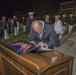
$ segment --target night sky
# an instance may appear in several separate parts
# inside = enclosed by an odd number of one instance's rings
[[[38,1],[38,3],[42,1],[44,2],[46,0],[39,0],[41,1],[38,0],[0,0],[0,16],[3,15],[12,15],[12,12],[18,11],[22,11],[23,12],[25,10],[27,12],[32,10],[33,9],[32,6],[33,1],[35,3],[37,1]],[[56,2],[54,3],[58,2],[57,3],[68,1],[71,1],[69,0],[49,0],[51,2],[49,3]],[[47,0],[47,1],[48,1],[48,0]]]

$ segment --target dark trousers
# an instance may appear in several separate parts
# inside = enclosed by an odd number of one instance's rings
[[[55,46],[58,47],[60,46],[60,42],[59,37],[60,34],[56,34],[55,39]]]
[[[5,30],[1,29],[1,36],[4,36],[4,31]]]

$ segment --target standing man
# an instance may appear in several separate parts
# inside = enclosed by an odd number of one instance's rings
[[[61,21],[62,21],[63,29],[63,34],[65,32],[66,20],[66,15],[64,14],[62,14]]]
[[[7,33],[8,28],[7,25],[6,18],[7,17],[3,16],[1,21],[3,30],[4,32],[4,38],[5,40],[9,39],[8,32]]]
[[[51,22],[49,14],[46,14],[45,17],[44,21],[47,25],[48,24],[52,25],[52,22]]]
[[[26,22],[26,30],[29,35],[31,25],[34,20],[34,12],[30,12],[28,13],[29,17]]]
[[[19,23],[16,17],[17,16],[13,16],[14,22],[13,24],[14,28],[14,33],[16,37],[18,35],[19,27]]]
[[[11,20],[12,28],[11,27],[11,32],[14,32],[14,28],[13,23],[14,25],[14,19],[13,18],[9,19]]]
[[[70,16],[69,21],[68,25],[69,23],[69,35],[73,34],[72,33],[72,30],[75,23],[74,19],[73,14],[70,14],[69,18]]]
[[[12,24],[10,18],[8,19],[8,23],[7,23],[8,25],[8,29],[9,35],[12,31]]]
[[[24,17],[22,17],[22,21],[23,27],[23,32],[27,31],[26,30],[26,21]]]
[[[60,46],[60,39],[62,38],[63,30],[62,21],[61,23],[60,16],[59,15],[55,15],[55,18],[54,29],[56,33],[55,42],[55,46],[58,47]]]
[[[3,36],[1,35],[2,33],[2,29],[1,20],[0,23],[0,36]]]
[[[42,21],[34,20],[36,21],[33,21],[30,32],[29,37],[28,37],[30,42],[36,45],[36,46],[40,46],[48,48],[51,48],[52,49],[55,42],[55,33],[54,29],[52,25],[46,24]]]
[[[4,36],[4,31],[2,22],[2,18],[0,22],[1,32],[1,36]]]

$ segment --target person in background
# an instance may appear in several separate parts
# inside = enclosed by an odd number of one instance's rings
[[[29,41],[35,45],[38,46],[49,48],[53,49],[53,45],[55,44],[55,32],[53,26],[45,23],[42,21],[37,20],[33,21],[31,28],[30,33],[28,37]]]
[[[1,20],[0,23],[0,36],[2,36],[2,29]]]
[[[22,21],[23,27],[23,32],[26,32],[26,21],[24,17],[22,17]]]
[[[9,39],[8,32],[7,33],[8,28],[6,20],[6,18],[7,17],[3,16],[1,21],[3,30],[4,32],[4,38],[5,40]]]
[[[71,14],[69,15],[70,19],[69,17],[69,24],[68,22],[69,28],[69,35],[73,34],[72,33],[72,30],[75,23],[74,19],[73,14]]]
[[[4,32],[2,24],[2,18],[0,22],[1,32],[1,36],[4,36]]]
[[[29,34],[31,25],[34,20],[34,12],[30,12],[28,13],[29,17],[26,21],[26,28],[27,34]]]
[[[45,16],[44,23],[52,25],[52,22],[51,22],[49,14],[46,14]]]
[[[11,27],[11,32],[14,32],[14,28],[13,23],[14,25],[14,19],[13,18],[9,19],[11,20],[12,28]]]
[[[54,29],[56,33],[55,42],[55,46],[58,47],[60,46],[60,39],[62,38],[63,30],[62,21],[61,23],[60,16],[59,15],[55,15],[55,18]]]
[[[63,29],[63,34],[65,32],[66,20],[66,15],[64,14],[62,14],[61,21],[62,21]]]
[[[8,26],[8,32],[11,33],[12,31],[12,24],[10,18],[8,20],[8,24],[7,22]]]
[[[14,32],[15,36],[17,36],[19,31],[19,23],[16,17],[17,16],[13,16],[14,22],[13,24],[14,28]]]

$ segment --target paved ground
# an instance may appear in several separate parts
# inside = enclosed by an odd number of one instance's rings
[[[71,75],[76,75],[76,32],[74,33],[70,36],[68,35],[62,38],[61,43],[62,44],[61,47],[57,48],[56,49],[56,50],[64,52],[68,54],[70,54],[74,56],[75,58],[74,59],[73,70],[73,74]]]

